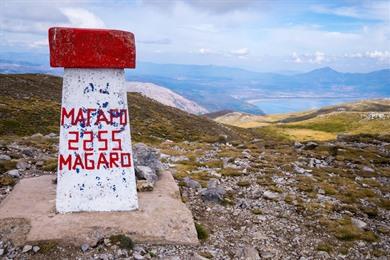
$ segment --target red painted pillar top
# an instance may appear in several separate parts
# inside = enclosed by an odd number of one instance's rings
[[[61,27],[54,27],[49,29],[50,63],[51,67],[80,68],[135,68],[135,44],[134,35],[129,32],[117,30],[93,29],[63,28]]]

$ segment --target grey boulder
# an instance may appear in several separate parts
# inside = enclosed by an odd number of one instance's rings
[[[223,202],[224,198],[225,192],[224,188],[218,185],[218,183],[216,179],[211,179],[208,183],[208,187],[205,189],[201,190],[200,194],[203,200],[206,201],[219,202]]]

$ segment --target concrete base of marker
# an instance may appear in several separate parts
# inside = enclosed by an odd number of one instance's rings
[[[45,240],[57,240],[76,245],[87,243],[93,244],[101,238],[116,234],[126,234],[136,242],[159,244],[177,244],[194,245],[199,244],[191,212],[180,200],[179,189],[172,176],[169,172],[164,172],[153,191],[139,193],[139,210],[128,212],[86,212],[59,214],[55,212],[55,186],[53,182],[54,176],[45,176],[22,179],[7,198],[0,204],[0,232],[18,245]]]

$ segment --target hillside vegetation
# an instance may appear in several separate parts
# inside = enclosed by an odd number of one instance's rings
[[[335,139],[338,134],[376,134],[381,135],[390,133],[390,99],[378,99],[376,100],[369,100],[327,107],[315,110],[305,112],[263,116],[247,114],[236,112],[230,113],[214,118],[215,121],[226,124],[246,128],[263,128],[259,131],[268,131],[292,140],[328,140]]]

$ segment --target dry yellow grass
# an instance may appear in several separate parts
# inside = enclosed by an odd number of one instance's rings
[[[373,101],[365,101],[358,103],[345,104],[342,106],[353,108],[355,111],[339,111],[331,110],[325,114],[318,114],[311,118],[299,121],[287,123],[281,123],[277,121],[294,117],[301,117],[316,111],[310,111],[299,113],[292,113],[261,116],[238,113],[233,113],[225,115],[216,119],[218,122],[245,128],[255,128],[262,129],[268,133],[284,137],[291,140],[297,140],[301,141],[314,140],[323,141],[336,139],[337,135],[342,133],[353,134],[390,134],[390,113],[387,107],[390,101],[386,100],[375,100]],[[368,112],[364,110],[377,111],[383,108],[384,112]]]
[[[289,139],[301,141],[315,140],[322,141],[334,140],[335,139],[337,135],[333,133],[323,132],[325,131],[319,131],[307,129],[283,129],[282,131]]]

